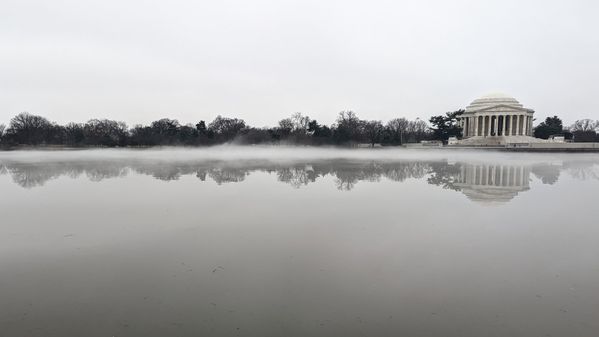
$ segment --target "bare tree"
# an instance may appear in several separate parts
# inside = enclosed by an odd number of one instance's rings
[[[172,144],[178,141],[177,135],[178,136],[182,127],[179,122],[175,119],[162,118],[162,119],[155,121],[151,123],[150,128],[152,132],[153,137],[158,144]]]
[[[382,134],[384,129],[383,125],[381,121],[365,121],[363,127],[365,136],[373,148],[376,143],[380,142]]]
[[[576,142],[594,142],[599,140],[598,131],[599,133],[599,121],[594,121],[590,119],[584,119],[575,121],[573,125],[570,127],[570,131],[573,135],[573,140]]]
[[[23,112],[11,119],[10,125],[6,132],[13,140],[20,144],[34,144],[32,145],[40,144],[46,141],[48,134],[52,127],[52,124],[46,118],[25,112]]]
[[[65,133],[65,142],[69,145],[80,145],[84,141],[85,135],[84,128],[84,124],[74,123],[69,123],[64,127]]]
[[[284,136],[288,136],[293,130],[294,126],[294,124],[291,118],[287,118],[280,120],[278,124],[279,124],[279,128],[281,132]]]
[[[92,119],[86,123],[83,130],[86,141],[93,145],[114,146],[125,146],[128,135],[128,129],[126,123],[105,119],[100,120],[98,119]]]
[[[362,130],[362,124],[360,120],[354,112],[350,110],[345,111],[341,111],[338,116],[336,123],[336,129],[335,136],[336,140],[340,143],[355,142],[359,142],[361,138]]]
[[[596,132],[599,131],[599,121],[594,121],[590,119],[581,119],[583,120],[578,120],[574,122],[574,123],[570,128],[570,132],[583,131],[581,132],[594,131]]]
[[[409,125],[409,121],[404,118],[396,118],[389,121],[386,125],[387,130],[391,138],[391,142],[399,144],[404,144],[404,137],[407,132]]]
[[[407,140],[410,142],[417,142],[427,138],[429,130],[429,126],[425,121],[418,119],[413,121],[409,121],[407,133]]]
[[[294,113],[291,117],[291,120],[293,124],[293,130],[294,132],[303,133],[301,134],[306,133],[309,126],[310,120],[311,119],[307,116],[303,116],[301,113],[297,112],[298,113]]]
[[[246,127],[245,121],[243,119],[231,118],[223,117],[219,115],[208,125],[208,129],[223,140],[227,141],[231,140],[237,136],[238,132]]]

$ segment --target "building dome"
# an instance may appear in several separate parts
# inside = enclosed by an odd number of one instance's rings
[[[523,108],[523,105],[514,98],[508,95],[501,93],[490,93],[472,101],[469,106],[464,110],[467,112],[471,112],[493,107],[500,105],[504,105],[517,108]]]

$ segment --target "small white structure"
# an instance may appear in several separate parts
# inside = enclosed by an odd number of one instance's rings
[[[443,146],[443,142],[438,140],[423,140],[419,143],[423,146],[436,147],[441,147]]]
[[[465,110],[464,114],[457,118],[463,130],[463,139],[457,143],[461,145],[479,145],[481,146],[530,143],[545,142],[545,141],[532,137],[533,131],[533,118],[534,110],[525,107],[514,98],[503,94],[493,93],[474,100]]]

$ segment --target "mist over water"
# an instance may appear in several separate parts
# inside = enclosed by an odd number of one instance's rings
[[[498,152],[488,152],[457,150],[453,151],[441,150],[433,148],[427,149],[369,148],[355,149],[335,147],[287,146],[249,146],[221,145],[212,147],[192,148],[170,147],[139,149],[79,149],[51,151],[16,151],[0,152],[0,158],[7,160],[16,160],[26,162],[36,162],[48,160],[59,161],[71,161],[133,159],[171,161],[220,160],[267,160],[275,162],[322,159],[331,160],[329,159],[384,160],[416,159],[420,160],[450,158],[472,159],[489,157],[502,158],[510,157],[510,154]]]
[[[596,240],[599,234],[594,208],[599,187],[599,156],[594,154],[543,154],[441,150],[304,148],[226,146],[202,149],[30,151],[0,152],[0,328],[8,336],[502,336],[589,336],[599,334],[599,250]]]

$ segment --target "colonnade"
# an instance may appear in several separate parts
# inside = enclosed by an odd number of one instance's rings
[[[463,136],[466,137],[481,136],[485,137],[490,136],[528,136],[532,135],[532,116],[525,114],[495,114],[493,115],[476,115],[469,117],[460,117],[461,125],[463,129]]]

